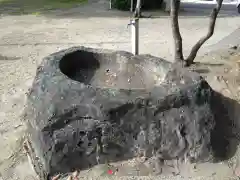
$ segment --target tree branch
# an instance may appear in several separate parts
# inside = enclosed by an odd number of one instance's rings
[[[178,14],[180,7],[180,0],[171,0],[171,10],[170,14],[171,18],[171,23],[172,31],[174,42],[174,60],[177,61],[182,61],[184,60],[182,46],[182,39],[179,28],[178,18]]]
[[[198,51],[205,42],[213,35],[215,27],[216,21],[216,19],[220,10],[221,9],[223,0],[217,0],[217,4],[215,8],[212,11],[210,15],[210,21],[207,34],[200,39],[193,47],[189,55],[186,59],[186,66],[190,66],[194,61],[198,52]]]

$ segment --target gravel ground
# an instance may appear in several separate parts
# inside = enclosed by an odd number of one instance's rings
[[[24,125],[21,121],[21,115],[26,99],[25,94],[30,86],[34,77],[36,69],[42,58],[53,52],[73,46],[83,45],[91,47],[104,48],[129,51],[131,47],[130,40],[130,29],[126,27],[129,22],[128,12],[107,11],[107,4],[102,0],[102,1],[81,7],[77,7],[67,11],[53,11],[50,13],[37,16],[31,15],[22,15],[14,16],[3,14],[0,19],[0,96],[0,143],[0,179],[7,180],[27,180],[33,179],[34,174],[31,170],[25,156],[22,151],[20,146],[23,140]],[[154,12],[157,18],[140,20],[140,52],[154,55],[165,58],[171,61],[172,57],[172,41],[169,17],[162,13]],[[197,39],[204,35],[207,30],[208,18],[204,17],[186,17],[182,16],[180,20],[181,31],[183,36],[185,52],[188,52],[191,47]],[[213,37],[206,43],[205,48],[216,43],[236,29],[240,27],[240,17],[222,17],[217,20],[216,31]],[[197,174],[192,173],[192,176],[196,176],[215,177],[221,179],[220,177],[230,177],[233,173],[232,169],[223,163],[212,165],[205,165],[198,170]],[[94,178],[91,176],[83,175],[87,179]],[[97,169],[91,172],[98,172]],[[190,173],[187,173],[188,178]],[[204,53],[204,49],[201,53]],[[184,171],[189,172],[189,170]]]

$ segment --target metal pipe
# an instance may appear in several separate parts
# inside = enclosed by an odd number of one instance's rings
[[[139,19],[137,18],[133,18],[135,19],[131,19],[130,26],[131,24],[131,31],[132,35],[131,39],[132,43],[132,52],[134,55],[138,55],[139,53]]]

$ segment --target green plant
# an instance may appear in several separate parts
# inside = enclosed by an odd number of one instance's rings
[[[140,8],[145,9],[150,9],[161,8],[162,2],[164,0],[142,0],[142,7]],[[127,11],[125,10],[130,10],[131,4],[131,0],[113,0],[112,3],[113,7],[117,9]],[[133,7],[135,10],[136,2],[137,0],[133,0]]]
[[[131,6],[131,0],[113,0],[112,4],[114,8],[125,11],[129,10]]]

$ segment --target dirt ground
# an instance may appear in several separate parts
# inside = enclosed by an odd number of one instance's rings
[[[113,49],[130,51],[131,46],[130,41],[130,29],[126,26],[129,22],[129,16],[128,12],[109,11],[107,2],[103,0],[98,1],[93,0],[93,2],[86,5],[68,10],[55,10],[41,13],[40,15],[9,15],[7,10],[2,12],[0,19],[0,99],[0,150],[0,180],[34,180],[35,176],[22,149],[23,137],[25,128],[24,124],[21,120],[21,116],[26,99],[26,93],[30,87],[38,65],[44,57],[53,52],[73,46],[82,45],[92,47]],[[209,47],[213,46],[236,29],[240,27],[240,17],[235,17],[222,16],[217,20],[216,31],[213,37],[209,40],[201,51],[197,60],[202,63],[197,63],[194,69],[202,74],[213,88],[238,101],[239,76],[238,61],[240,61],[240,49],[234,50],[225,47],[225,50],[217,51],[212,53],[204,54]],[[152,12],[156,18],[150,19],[142,19],[140,22],[140,53],[147,53],[167,59],[171,62],[172,56],[172,39],[169,18],[167,14],[159,12]],[[211,164],[207,163],[182,167],[181,176],[166,178],[169,179],[208,179],[237,179],[235,169],[238,169],[239,164],[238,151],[236,151],[235,156],[230,159],[220,163]],[[180,24],[184,42],[184,50],[187,53],[196,40],[205,34],[209,20],[205,16],[192,17],[189,15],[180,17]],[[106,166],[100,166],[88,171],[81,172],[80,176],[84,179],[121,179],[118,177],[110,177],[104,176]],[[128,173],[134,177],[136,174],[134,162],[122,162],[123,166],[119,167],[119,176]],[[149,174],[148,169],[145,165],[140,167],[143,176]],[[232,114],[238,120],[237,109],[238,102]],[[145,179],[160,179],[149,176]],[[235,39],[239,38],[240,36],[236,35]],[[162,176],[162,179],[167,179]]]

